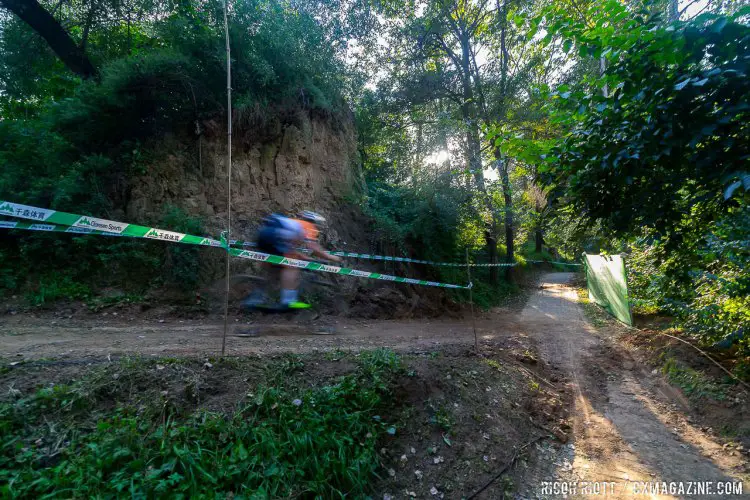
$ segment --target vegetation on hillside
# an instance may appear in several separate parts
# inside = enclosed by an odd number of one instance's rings
[[[577,259],[582,251],[624,252],[628,256],[632,293],[639,311],[668,313],[703,343],[748,354],[750,318],[749,109],[750,11],[739,2],[571,2],[567,0],[452,0],[401,2],[255,0],[228,3],[236,123],[249,129],[262,127],[267,118],[290,108],[331,115],[354,113],[361,162],[368,188],[356,201],[372,219],[374,239],[381,253],[410,253],[427,259],[461,261],[468,247],[475,261],[512,263],[534,255],[554,259]],[[213,0],[166,2],[76,0],[66,3],[2,0],[0,14],[0,198],[107,217],[127,203],[127,179],[158,163],[160,151],[155,146],[167,133],[193,144],[202,122],[224,114],[223,4]],[[0,258],[21,264],[0,270],[0,286],[6,289],[46,290],[44,297],[89,294],[81,279],[95,275],[103,258],[114,268],[139,263],[158,284],[172,279],[162,273],[166,250],[134,243],[75,238],[75,243],[37,234],[2,239]],[[490,266],[475,275],[491,295],[510,286],[512,271]],[[173,278],[184,281],[195,275],[195,256],[188,250],[174,261]],[[197,228],[200,221],[165,207],[164,219],[172,229]],[[430,271],[438,278],[457,280],[455,269]],[[18,4],[34,5],[35,18],[19,15]],[[73,248],[79,257],[74,263],[62,256]],[[54,23],[38,24],[45,11]]]

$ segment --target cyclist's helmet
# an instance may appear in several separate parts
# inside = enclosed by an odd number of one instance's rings
[[[315,212],[306,210],[299,213],[298,216],[301,220],[307,221],[315,224],[321,226],[325,224],[326,220],[323,216]]]

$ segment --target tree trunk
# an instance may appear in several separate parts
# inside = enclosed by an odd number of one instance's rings
[[[488,255],[492,264],[497,263],[496,216],[485,182],[481,154],[481,143],[478,125],[478,116],[474,103],[474,94],[471,82],[471,68],[470,63],[471,52],[470,39],[466,33],[462,32],[460,37],[462,52],[462,78],[463,94],[462,115],[466,129],[466,140],[468,157],[470,169],[472,171],[484,204],[491,217],[492,221],[485,229],[485,242]],[[493,286],[498,284],[498,275],[496,267],[490,267],[490,282]]]
[[[498,159],[503,194],[505,206],[504,208],[505,212],[504,220],[505,228],[506,250],[506,263],[511,264],[514,262],[514,231],[513,208],[511,185],[509,178],[509,162],[500,155],[499,151],[496,150],[495,154]],[[506,279],[510,280],[512,267],[508,266],[506,269]]]
[[[422,167],[423,155],[423,122],[417,122],[416,152],[412,167],[412,186],[415,190],[418,185],[418,174]]]
[[[96,8],[97,6],[95,2],[92,2],[87,14],[83,31],[80,45],[80,49],[82,53],[86,52],[89,35],[91,27],[93,23],[94,17],[96,13]]]
[[[537,198],[535,202],[535,208],[537,216],[535,227],[535,252],[538,253],[542,252],[544,242],[543,233],[544,222],[543,219],[543,208],[538,198]]]
[[[497,231],[496,223],[495,225],[494,220],[492,226],[485,231],[485,239],[488,250],[490,264],[498,264],[497,239],[496,237]],[[497,265],[489,267],[490,281],[491,285],[497,285],[499,281],[499,274]]]
[[[667,9],[668,21],[673,22],[679,20],[680,14],[679,8],[679,4],[678,0],[668,0],[668,5]]]
[[[535,252],[537,253],[541,253],[543,249],[543,242],[544,244],[542,228],[538,227],[535,231]]]
[[[74,41],[64,30],[57,20],[35,0],[0,0],[0,4],[15,14],[41,36],[55,53],[70,70],[83,78],[88,78],[96,75],[96,69],[83,51],[78,47]]]

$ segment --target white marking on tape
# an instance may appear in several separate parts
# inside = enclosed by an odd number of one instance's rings
[[[367,277],[371,275],[373,273],[357,270],[352,270],[349,274],[354,276]]]
[[[36,207],[2,201],[4,202],[0,202],[0,214],[29,219],[45,221],[56,211],[52,210],[41,209]]]
[[[340,272],[341,268],[336,266],[326,265],[321,265],[319,269],[320,271],[327,272],[336,273]]]
[[[4,221],[0,221],[0,228],[15,228],[18,223],[16,222]]]
[[[41,231],[54,231],[55,229],[55,225],[45,224],[30,224],[28,229],[32,230]]]
[[[156,239],[167,241],[178,242],[182,240],[186,235],[182,233],[168,231],[152,228],[146,233],[145,238]]]
[[[258,261],[267,261],[270,257],[270,255],[265,253],[250,251],[242,250],[238,255],[239,257],[246,258]]]
[[[81,227],[108,232],[111,232],[121,234],[129,225],[129,224],[92,217],[84,216],[78,219],[72,226]]]
[[[306,268],[309,264],[309,262],[301,260],[284,258],[281,264],[299,268]]]
[[[65,232],[71,233],[86,234],[90,234],[94,232],[94,230],[88,229],[87,228],[73,227],[72,226],[65,229]],[[113,233],[111,234],[115,234],[117,233]]]

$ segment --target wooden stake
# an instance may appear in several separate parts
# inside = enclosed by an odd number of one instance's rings
[[[471,281],[471,277],[469,255],[469,251],[466,247],[466,261],[467,277],[470,288],[469,289],[470,306],[471,310],[472,321],[473,329],[475,344],[475,352],[478,353],[478,340],[476,326],[474,311],[473,302],[473,287]]]
[[[231,229],[231,179],[232,157],[232,110],[231,87],[231,57],[228,28],[227,1],[229,0],[224,0],[224,21],[226,48],[227,70],[227,175],[227,207],[226,252],[226,271],[225,310],[224,327],[222,339],[221,358],[225,355],[226,340],[228,329],[228,315],[230,284],[230,253]]]

